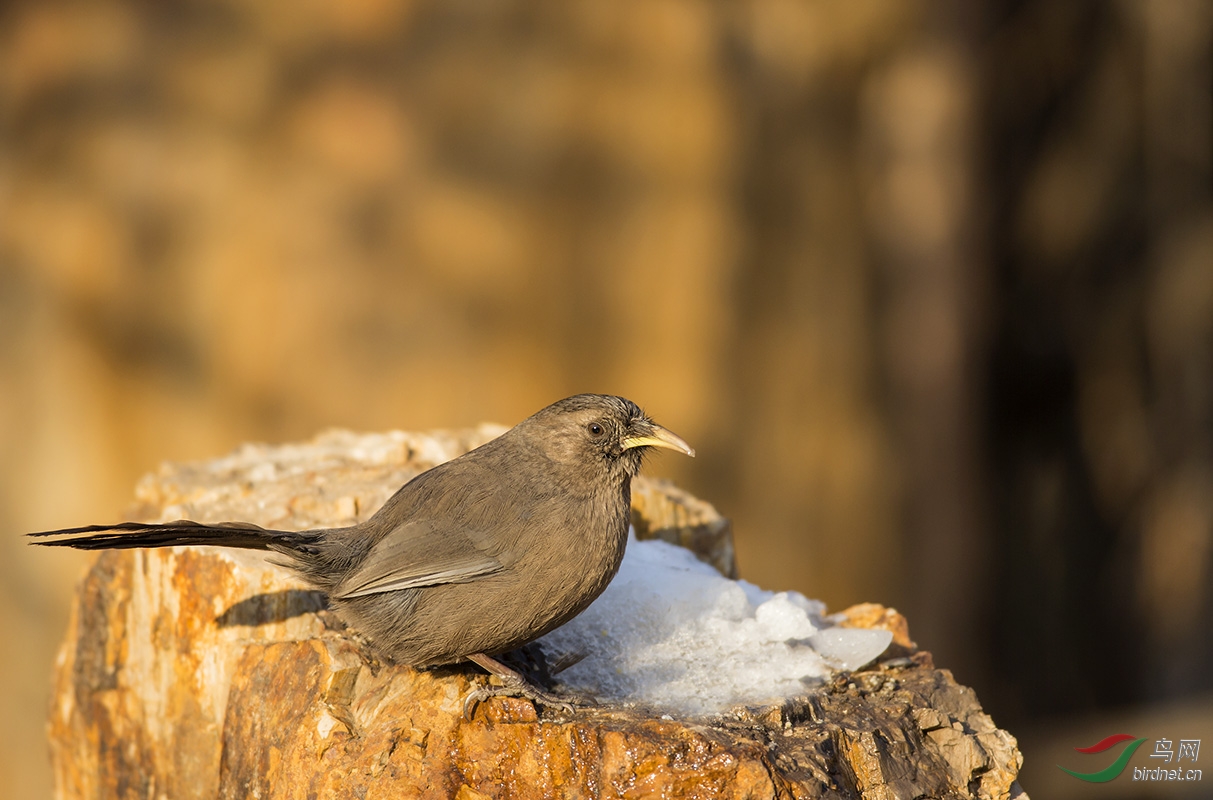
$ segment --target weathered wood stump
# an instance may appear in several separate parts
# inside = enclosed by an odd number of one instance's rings
[[[1015,780],[1022,760],[1014,739],[984,715],[974,695],[912,645],[900,614],[874,605],[846,611],[849,625],[891,629],[896,643],[879,663],[782,704],[706,719],[652,718],[632,708],[592,707],[558,719],[540,716],[528,701],[501,697],[481,704],[470,721],[462,718],[463,698],[484,677],[471,667],[422,671],[379,663],[324,607],[324,600],[258,555],[203,547],[101,553],[80,586],[67,637],[57,660],[49,730],[58,798],[483,797],[1024,798]],[[486,426],[462,433],[359,435],[334,431],[300,445],[244,448],[231,456],[200,464],[168,465],[140,483],[134,514],[146,519],[248,520],[285,530],[344,524],[366,517],[412,475],[489,439],[502,429]],[[728,523],[705,503],[667,484],[640,479],[634,489],[636,531],[689,546],[728,576],[735,573]]]

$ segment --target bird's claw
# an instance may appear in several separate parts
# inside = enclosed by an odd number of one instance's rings
[[[531,700],[535,705],[541,705],[560,710],[567,714],[573,714],[575,710],[574,705],[550,693],[536,688],[527,684],[507,684],[499,686],[484,686],[471,692],[465,700],[464,709],[464,718],[470,720],[477,706],[481,701],[502,696],[519,697]]]

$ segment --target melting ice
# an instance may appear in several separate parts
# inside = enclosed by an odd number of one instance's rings
[[[834,670],[855,670],[879,656],[893,638],[890,632],[833,627],[824,617],[825,605],[795,592],[769,592],[744,581],[729,580],[684,548],[659,541],[638,541],[631,537],[619,573],[601,596],[583,614],[539,640],[550,663],[569,657],[582,659],[555,676],[564,686],[608,702],[630,702],[691,714],[721,713],[736,705],[757,705],[804,693]]]

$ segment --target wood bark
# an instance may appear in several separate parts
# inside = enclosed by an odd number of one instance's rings
[[[57,662],[50,728],[57,798],[85,798],[494,797],[1027,798],[1015,782],[1022,760],[1014,739],[984,715],[975,696],[910,642],[904,617],[871,604],[846,611],[846,624],[892,629],[896,641],[880,662],[777,706],[739,709],[718,718],[683,719],[612,706],[588,707],[558,718],[538,713],[528,701],[500,697],[480,704],[470,720],[463,717],[463,698],[487,677],[469,666],[422,671],[377,662],[361,641],[324,607],[324,599],[257,554],[209,548],[102,552],[80,585],[69,630]],[[488,426],[460,433],[356,435],[334,431],[301,445],[245,448],[231,456],[200,464],[168,465],[139,484],[137,511],[146,518],[244,519],[279,528],[345,524],[368,515],[408,476],[484,441],[499,431]],[[735,573],[727,523],[711,506],[668,484],[639,480],[634,509],[637,530],[687,544],[725,573]]]

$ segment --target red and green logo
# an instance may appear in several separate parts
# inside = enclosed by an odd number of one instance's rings
[[[1134,752],[1147,740],[1126,734],[1114,734],[1091,746],[1075,748],[1079,753],[1090,754],[1101,753],[1127,741],[1132,741],[1114,762],[1104,769],[1095,772],[1085,773],[1074,771],[1058,765],[1060,769],[1078,779],[1094,783],[1111,781],[1123,772]]]

